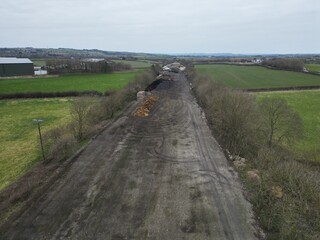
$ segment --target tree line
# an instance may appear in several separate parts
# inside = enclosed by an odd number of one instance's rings
[[[262,65],[265,66],[274,68],[278,69],[287,70],[298,71],[300,72],[304,70],[304,63],[301,59],[297,59],[279,58],[272,58],[274,59],[269,59],[262,62]]]
[[[89,61],[78,59],[52,59],[46,61],[46,67],[49,74],[54,74],[77,73],[110,73],[116,71],[125,71],[130,70],[132,69],[131,65],[119,62],[115,63],[116,62],[110,62],[105,60],[97,61]]]

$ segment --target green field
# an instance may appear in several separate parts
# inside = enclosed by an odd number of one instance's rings
[[[35,59],[33,60],[32,58],[31,60],[34,64],[34,66],[43,67],[41,66],[46,66],[46,60],[44,59]]]
[[[319,72],[320,74],[320,64],[306,64],[306,67],[308,71],[313,72]]]
[[[103,93],[108,89],[117,90],[122,88],[128,84],[136,75],[141,73],[144,70],[139,70],[139,71],[104,74],[77,74],[65,75],[57,77],[35,78],[4,79],[0,80],[0,94],[30,92],[55,92],[78,91],[94,90]]]
[[[295,111],[299,113],[303,121],[304,129],[304,139],[296,144],[295,148],[298,152],[303,153],[311,153],[320,154],[320,91],[315,90],[313,91],[304,91],[272,92],[258,93],[258,97],[279,97],[285,99],[288,103]],[[320,156],[316,157],[320,162]]]
[[[139,60],[135,61],[127,60],[111,60],[114,62],[120,62],[122,63],[131,65],[132,68],[148,68],[154,63],[146,60]]]
[[[210,65],[197,65],[196,68],[198,72],[205,74],[211,75],[215,80],[223,82],[227,85],[233,87],[245,89],[264,88],[294,87],[301,86],[320,86],[320,76],[317,76],[309,74],[295,72],[278,70],[273,70],[262,67],[256,66],[239,66],[231,65],[215,64]]]
[[[39,118],[43,119],[42,128],[43,132],[70,120],[69,108],[72,102],[72,98],[55,98],[51,99],[12,100],[0,100],[0,150],[0,190],[2,189],[15,180],[24,173],[40,159],[39,142],[37,129],[37,125],[32,120],[35,118]]]

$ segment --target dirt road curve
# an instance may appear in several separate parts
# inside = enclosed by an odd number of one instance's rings
[[[139,118],[129,115],[118,120],[91,143],[72,165],[69,170],[44,193],[42,198],[38,200],[2,235],[2,239],[145,239],[175,240],[180,239],[224,239],[247,240],[256,239],[250,206],[244,198],[238,180],[211,134],[199,107],[190,92],[188,83],[182,74],[176,74],[175,81],[167,81],[160,84],[153,92],[160,97],[147,118]]]

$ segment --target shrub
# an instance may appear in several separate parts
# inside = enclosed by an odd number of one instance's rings
[[[64,134],[66,135],[63,135],[54,142],[50,148],[48,152],[48,155],[49,159],[53,159],[59,161],[67,159],[70,155],[71,156],[75,149],[77,145],[77,141],[73,135],[69,134]]]
[[[239,91],[229,89],[221,84],[213,81],[209,77],[197,77],[193,80],[194,90],[197,96],[198,101],[205,111],[207,118],[215,135],[224,147],[234,154],[238,155],[247,156],[255,154],[259,140],[258,142],[257,132],[258,126],[256,123],[257,114],[255,100],[253,96]]]
[[[74,136],[75,135],[72,135],[70,130],[70,126],[61,126],[63,127],[58,127],[46,132],[44,135],[44,140],[46,147],[46,157],[48,161],[53,161],[51,160],[58,161],[64,160],[67,158],[72,154],[76,147],[77,142]]]

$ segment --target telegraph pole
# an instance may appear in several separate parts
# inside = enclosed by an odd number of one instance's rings
[[[45,160],[45,156],[44,152],[43,143],[41,132],[40,123],[44,121],[41,119],[33,119],[33,121],[37,123],[39,135],[41,149],[43,160],[44,162]]]

